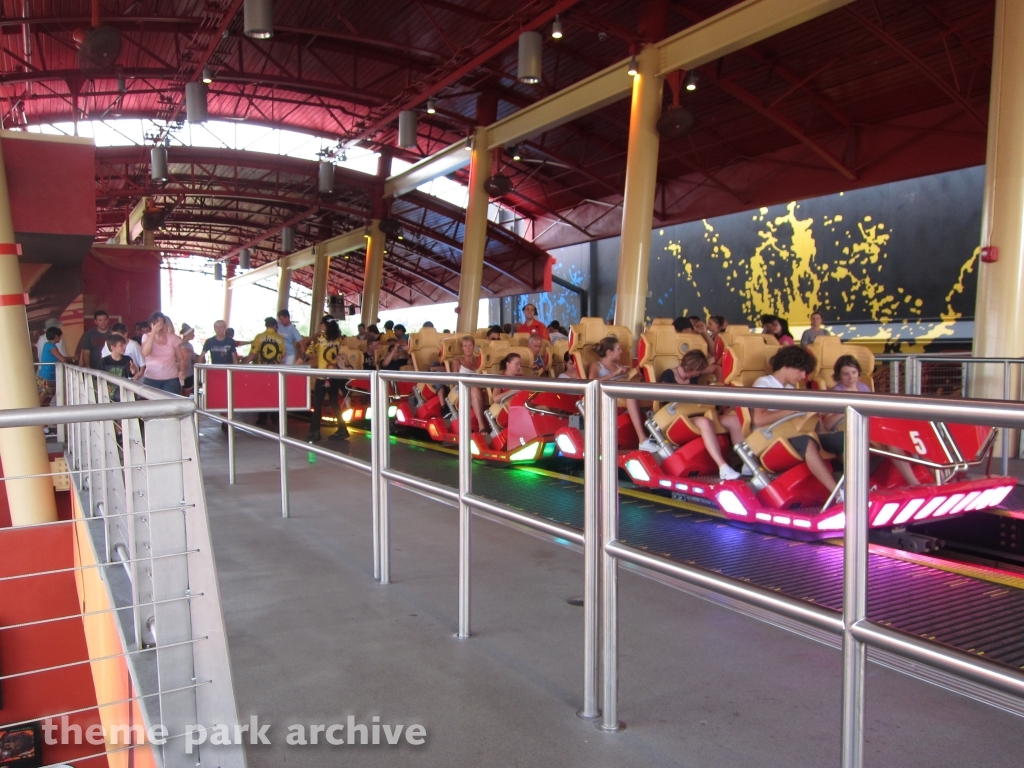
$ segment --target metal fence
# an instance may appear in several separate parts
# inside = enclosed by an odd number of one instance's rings
[[[233,428],[309,451],[372,474],[375,578],[390,582],[389,485],[402,485],[459,507],[460,527],[458,603],[460,638],[470,636],[470,521],[473,514],[503,519],[583,546],[584,555],[585,665],[581,716],[598,719],[598,727],[608,731],[618,730],[618,562],[731,599],[777,618],[840,638],[843,651],[842,724],[842,768],[860,768],[863,763],[864,715],[864,673],[869,646],[909,661],[903,670],[926,669],[994,692],[1024,699],[1024,674],[1001,665],[867,620],[868,536],[868,423],[873,416],[984,424],[1014,429],[1024,426],[1024,405],[992,401],[952,401],[930,398],[826,392],[717,388],[713,391],[716,404],[846,414],[844,589],[843,612],[837,612],[716,573],[633,548],[618,539],[618,507],[617,426],[617,398],[698,403],[708,400],[708,388],[500,377],[471,374],[432,374],[413,372],[331,371],[278,367],[263,370],[284,377],[288,375],[369,379],[372,414],[387,414],[392,382],[456,383],[459,389],[459,485],[458,490],[390,468],[388,422],[374,419],[372,461],[368,464],[285,436],[285,405],[281,402],[279,435],[253,428],[228,416],[203,412]],[[486,386],[582,394],[585,401],[585,523],[583,532],[511,508],[472,493],[470,387]],[[287,463],[281,462],[281,488],[287,489]],[[232,370],[255,370],[244,366],[215,366]],[[229,439],[229,453],[237,449]]]
[[[85,626],[90,658],[46,668],[6,670],[0,680],[44,675],[79,665],[123,663],[131,685],[128,697],[97,689],[94,707],[31,712],[31,720],[1,724],[0,729],[41,721],[52,724],[97,708],[106,734],[97,751],[74,757],[74,764],[96,764],[109,753],[151,748],[157,764],[165,768],[183,768],[200,763],[245,768],[243,746],[203,746],[186,751],[186,733],[198,727],[238,723],[227,645],[198,456],[198,442],[194,425],[195,403],[94,370],[59,365],[57,383],[61,406],[0,411],[0,428],[59,426],[58,437],[66,438],[66,468],[50,474],[69,477],[76,500],[73,519],[0,530],[0,548],[28,529],[67,529],[69,552],[72,540],[78,541],[76,565],[67,568],[19,571],[3,578],[13,588],[64,573],[73,573],[86,611],[0,627],[0,635],[26,629],[67,633],[67,621],[80,621]],[[122,716],[132,718],[129,707],[142,712],[146,737],[124,734],[126,743],[112,742],[108,726]],[[96,658],[96,637],[117,651]],[[116,626],[116,637],[106,636],[96,622]],[[4,477],[4,483],[18,482],[19,478]],[[162,744],[148,736],[166,737]]]

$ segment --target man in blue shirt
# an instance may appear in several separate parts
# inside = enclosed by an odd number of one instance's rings
[[[303,353],[303,337],[296,327],[291,323],[289,310],[283,309],[277,313],[278,323],[277,333],[284,339],[285,345],[285,351],[283,363],[286,365],[294,365],[299,355]]]

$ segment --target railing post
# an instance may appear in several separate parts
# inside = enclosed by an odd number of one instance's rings
[[[57,373],[55,387],[55,399],[58,406],[66,404],[66,381],[65,383],[66,369],[62,363],[56,363],[55,368]],[[56,438],[58,442],[66,444],[66,432],[65,425],[61,422],[56,423]]]
[[[842,705],[842,768],[861,768],[863,763],[864,697],[864,678],[866,658],[866,646],[854,637],[852,627],[867,617],[868,544],[869,430],[869,419],[851,408],[846,408],[845,522],[843,600],[843,682]]]
[[[473,414],[470,388],[466,382],[460,379],[458,383],[459,441],[459,464],[458,469],[459,491],[459,584],[458,607],[459,625],[457,638],[469,638],[471,631],[471,510],[465,499],[472,492],[472,438]]]
[[[1004,476],[1008,475],[1009,429],[1004,426],[1001,430],[1001,471]],[[1010,400],[1010,369],[1008,360],[1003,360],[1003,398],[1004,402]]]
[[[584,653],[584,697],[583,709],[578,712],[579,717],[586,719],[597,719],[600,715],[598,684],[600,659],[599,654],[600,631],[599,624],[599,569],[601,554],[600,505],[600,431],[601,427],[598,383],[592,380],[587,386],[584,396],[584,569],[585,573],[584,592],[584,618],[585,630]]]
[[[389,467],[390,459],[389,422],[388,418],[389,400],[389,382],[377,371],[371,374],[372,439],[371,484],[374,497],[374,517],[375,561],[374,565],[375,573],[382,585],[390,585],[390,483],[382,474],[382,470]]]
[[[281,514],[283,518],[288,518],[290,514],[288,472],[287,459],[287,446],[283,439],[287,436],[288,429],[287,412],[286,373],[281,372],[277,374],[278,382],[279,456],[280,466]]]
[[[901,374],[900,369],[900,360],[891,360],[889,364],[890,366],[890,391],[894,394],[900,394],[900,378]]]
[[[229,368],[226,372],[227,404],[227,413],[228,423],[227,427],[228,447],[228,473],[229,484],[233,485],[236,481],[235,452],[235,430],[233,422],[235,418],[234,405],[233,376],[233,370]]]
[[[626,727],[617,718],[617,645],[618,635],[617,612],[617,559],[606,551],[607,545],[617,539],[618,523],[617,412],[616,399],[603,394],[598,386],[600,412],[601,512],[601,604],[603,693],[602,700],[602,717],[597,726],[604,731],[616,731]]]

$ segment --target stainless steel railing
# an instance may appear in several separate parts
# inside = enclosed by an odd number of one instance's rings
[[[117,632],[118,652],[69,663],[26,670],[4,669],[5,678],[48,674],[74,666],[123,660],[132,685],[128,698],[107,699],[96,690],[96,708],[115,713],[101,718],[105,725],[125,706],[141,709],[147,735],[163,727],[164,744],[135,741],[118,747],[101,743],[97,752],[74,758],[75,763],[117,752],[149,747],[158,765],[167,768],[194,766],[203,757],[211,764],[244,768],[246,761],[242,746],[204,746],[201,753],[186,754],[185,736],[189,727],[238,723],[230,666],[193,421],[196,406],[191,401],[96,371],[58,364],[57,391],[61,406],[0,411],[0,428],[58,424],[67,438],[64,455],[79,514],[68,520],[0,529],[0,551],[6,537],[19,537],[25,529],[70,529],[69,538],[77,535],[80,561],[70,568],[32,568],[3,578],[17,583],[72,572],[86,590],[81,598],[89,607],[82,612],[0,627],[0,635],[29,627],[49,626],[60,633],[68,621],[90,622],[109,615]],[[31,722],[52,722],[87,710],[31,711]],[[18,478],[5,476],[3,482],[18,482]],[[1,729],[20,723],[2,723]]]
[[[438,373],[371,371],[328,371],[283,367],[267,371],[283,375],[369,378],[374,424],[371,462],[366,463],[211,414],[206,414],[257,435],[310,451],[371,473],[374,503],[374,578],[390,583],[389,486],[395,483],[458,506],[460,535],[458,599],[459,637],[471,636],[471,515],[492,516],[582,545],[584,552],[585,663],[582,717],[600,718],[598,727],[610,731],[618,730],[618,563],[622,561],[642,570],[722,595],[778,617],[840,638],[843,650],[842,768],[859,768],[862,764],[865,649],[874,647],[955,678],[1024,699],[1024,674],[993,662],[890,629],[867,620],[868,490],[868,422],[873,416],[984,424],[1013,429],[1024,427],[1024,405],[1002,401],[962,400],[835,392],[691,387]],[[617,398],[631,398],[667,402],[705,403],[712,392],[716,404],[818,412],[846,413],[847,425],[843,612],[836,612],[731,578],[630,547],[618,539]],[[474,494],[472,485],[471,414],[469,388],[486,386],[582,394],[585,401],[585,521],[583,532],[537,517]],[[387,423],[379,415],[387,413],[391,384],[401,381],[459,386],[459,481],[457,489],[391,468]],[[230,369],[259,370],[250,367],[226,366]]]
[[[618,540],[618,480],[616,463],[608,462],[602,466],[602,666],[603,680],[601,729],[612,731],[620,729],[617,710],[618,669],[617,660],[618,625],[617,567],[619,560],[722,594],[817,629],[841,635],[843,652],[842,731],[842,768],[860,768],[863,764],[864,676],[867,646],[882,648],[915,663],[1019,697],[1024,697],[1024,674],[976,656],[935,644],[867,620],[869,435],[868,424],[871,416],[985,424],[1014,428],[1024,427],[1024,405],[993,401],[955,401],[852,393],[720,388],[713,393],[717,405],[846,414],[844,575],[843,582],[843,611],[839,615],[709,571],[696,569],[629,547]],[[600,388],[601,412],[601,450],[604,455],[616,456],[617,438],[616,398],[636,398],[666,402],[703,403],[709,398],[704,388],[638,384],[602,384]]]

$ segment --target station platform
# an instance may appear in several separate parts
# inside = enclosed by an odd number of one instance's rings
[[[457,513],[449,506],[397,488],[392,490],[392,585],[373,582],[368,475],[290,450],[291,519],[280,518],[277,444],[239,433],[237,484],[227,484],[226,439],[215,423],[201,422],[202,462],[240,714],[272,723],[273,745],[248,748],[251,766],[352,764],[622,766],[824,766],[839,762],[840,656],[836,650],[623,569],[620,578],[620,714],[628,728],[608,735],[574,715],[581,704],[583,611],[568,601],[582,595],[582,557],[572,546],[536,537],[488,520],[474,519],[473,638],[457,640]],[[1024,747],[1021,718],[873,664],[867,679],[866,765],[935,766],[1000,766],[1016,762]],[[786,574],[736,573],[741,578],[778,578],[778,588],[803,589],[826,604],[839,547],[809,545],[731,528],[713,517],[637,496],[623,496],[623,535],[666,540],[648,520],[688,526],[672,546],[722,547],[722,572],[731,567],[728,555],[753,541],[781,569],[788,550],[799,560],[812,551],[820,563],[819,576],[796,585]],[[360,722],[421,723],[428,729],[425,746],[285,747],[288,723],[341,723],[350,714]],[[544,515],[572,515],[573,504],[559,504],[558,494],[573,495],[572,482],[527,469],[494,471],[480,464],[473,470],[477,492]],[[915,585],[914,594],[949,592],[947,616],[954,614],[957,591],[981,582],[989,601],[1024,596],[1016,587],[970,579],[906,560],[886,560]],[[454,464],[441,453],[396,441],[392,453],[395,467],[441,482],[454,482]],[[355,432],[348,443],[325,443],[356,456],[369,451],[369,440]],[[907,611],[898,594],[875,603],[871,610]],[[1022,664],[1012,637],[1000,646],[1005,663]],[[1024,620],[1024,608],[1007,602],[1009,617]],[[295,423],[292,432],[300,437],[306,425]]]

